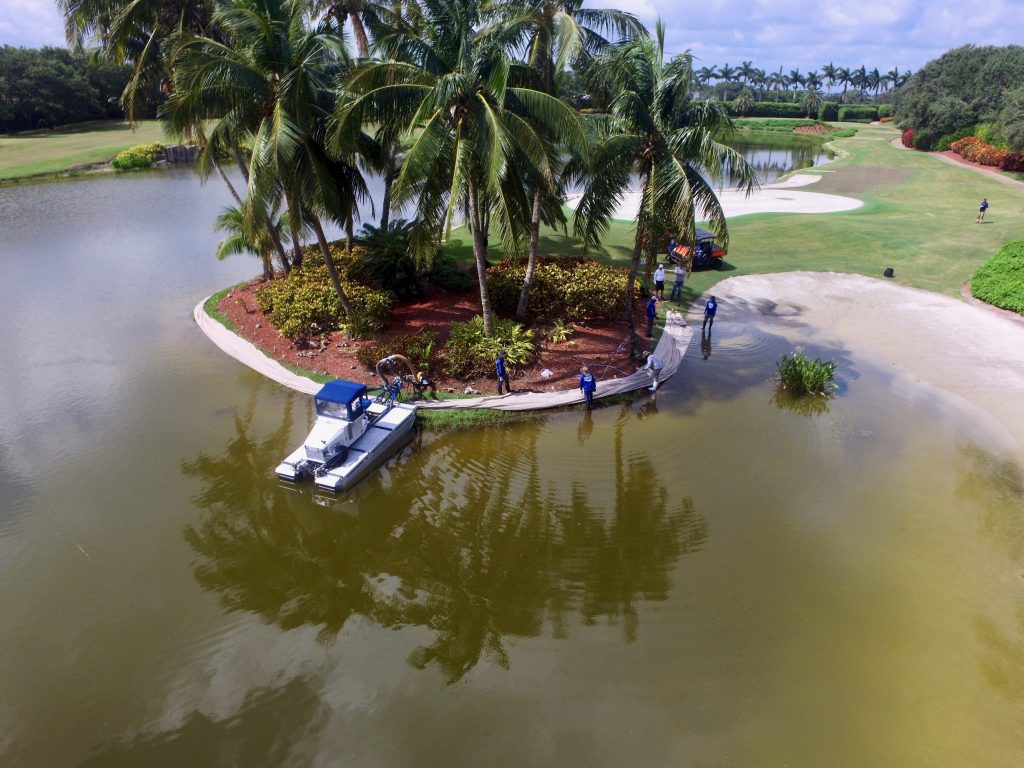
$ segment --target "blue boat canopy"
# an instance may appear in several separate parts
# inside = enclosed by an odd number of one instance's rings
[[[326,383],[317,394],[315,399],[346,405],[354,401],[359,400],[366,394],[368,388],[364,384],[342,380],[336,380]]]

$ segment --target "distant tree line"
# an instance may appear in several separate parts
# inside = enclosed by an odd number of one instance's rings
[[[798,68],[787,71],[782,67],[772,73],[755,67],[751,61],[745,61],[736,68],[726,63],[720,67],[703,67],[695,70],[695,76],[701,97],[732,101],[746,93],[754,101],[797,101],[802,95],[814,93],[822,100],[833,95],[839,103],[879,102],[881,95],[903,85],[911,75],[909,71],[900,72],[896,67],[884,73],[877,68],[869,69],[862,65],[858,68],[846,68],[829,63],[822,66],[820,70],[813,70],[803,73]]]
[[[0,133],[54,127],[82,121],[123,117],[120,98],[131,76],[130,67],[116,65],[108,61],[96,61],[83,54],[75,54],[63,48],[50,47],[32,49],[6,46],[0,47]]]
[[[952,140],[968,135],[979,135],[990,144],[1016,150],[1024,149],[1024,47],[1013,45],[1004,47],[967,45],[950,51],[926,65],[893,94],[896,121],[902,127],[912,129],[915,135],[915,146],[924,149],[943,148]]]

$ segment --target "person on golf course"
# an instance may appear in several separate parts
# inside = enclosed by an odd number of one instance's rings
[[[712,328],[714,321],[717,310],[717,302],[715,296],[712,295],[706,304],[703,323],[702,330],[710,325]]]

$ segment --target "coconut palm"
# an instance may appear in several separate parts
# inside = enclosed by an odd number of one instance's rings
[[[272,257],[274,245],[271,232],[279,241],[283,235],[282,223],[275,213],[265,213],[255,216],[251,206],[229,206],[215,220],[214,228],[227,234],[219,244],[215,253],[217,260],[222,260],[230,256],[248,253],[256,254],[261,260],[264,279],[269,280],[274,277]]]
[[[724,82],[725,86],[723,90],[723,98],[726,98],[728,93],[728,85],[736,78],[737,70],[727,63],[719,68],[718,77]]]
[[[738,181],[738,186],[748,194],[757,186],[755,171],[739,153],[715,139],[733,128],[724,108],[712,102],[692,103],[690,97],[693,74],[689,53],[664,61],[664,23],[658,22],[655,39],[643,38],[610,48],[600,59],[600,67],[617,95],[612,103],[603,135],[592,151],[590,167],[582,175],[583,194],[575,215],[574,232],[587,246],[595,245],[608,226],[617,202],[636,179],[639,184],[640,203],[636,218],[635,240],[624,300],[635,355],[639,353],[633,318],[634,289],[642,258],[647,257],[647,271],[652,267],[654,254],[664,245],[665,231],[678,231],[683,239],[693,239],[697,215],[707,219],[725,241],[728,227],[714,185],[729,171]]]
[[[757,71],[754,67],[752,61],[743,61],[737,71],[737,76],[743,83],[749,87],[752,84],[754,76]]]
[[[549,95],[559,98],[558,77],[569,65],[579,70],[589,58],[605,49],[609,43],[605,35],[613,34],[620,40],[646,34],[645,27],[630,14],[610,9],[582,9],[582,0],[512,0],[493,5],[489,16],[495,22],[497,34],[513,52],[522,51],[529,66],[537,72],[541,88]],[[540,227],[545,208],[550,212],[547,223],[564,222],[561,212],[563,197],[559,188],[544,184],[544,179],[535,179],[534,184],[526,273],[516,312],[516,320],[526,320],[530,287],[537,267]],[[552,146],[549,156],[552,166],[559,166],[559,136],[547,136]]]
[[[804,76],[804,85],[807,90],[812,91],[818,91],[822,85],[822,79],[817,71],[812,70]]]
[[[774,92],[779,92],[788,88],[789,82],[789,78],[784,74],[783,67],[780,66],[779,70],[768,75],[768,84]],[[775,100],[779,100],[777,95]]]
[[[249,204],[269,210],[274,200],[283,198],[294,233],[307,226],[315,235],[333,285],[349,320],[355,315],[341,283],[321,223],[325,217],[344,224],[351,219],[359,201],[366,199],[366,188],[354,160],[358,152],[372,153],[372,141],[360,134],[352,134],[332,159],[324,148],[326,122],[334,106],[335,81],[348,67],[344,41],[331,23],[322,20],[311,27],[306,27],[306,5],[300,0],[231,0],[218,8],[213,18],[223,35],[223,41],[203,36],[185,38],[173,52],[174,86],[161,115],[177,133],[212,120],[209,147],[228,145],[247,133],[251,138],[252,153],[247,192]]]
[[[696,71],[695,78],[698,84],[707,89],[711,81],[718,76],[717,70],[713,67],[703,67]],[[705,93],[709,93],[706,89]]]
[[[461,209],[470,228],[480,290],[485,335],[493,336],[493,313],[487,288],[487,228],[492,220],[497,226],[507,253],[515,252],[531,217],[527,183],[537,178],[552,179],[554,174],[546,149],[544,134],[565,137],[570,145],[583,146],[584,139],[576,117],[566,105],[539,88],[524,85],[533,75],[523,67],[511,63],[496,37],[481,32],[481,3],[477,0],[424,0],[420,6],[427,23],[418,30],[404,24],[377,38],[376,45],[385,60],[366,62],[355,69],[345,85],[353,100],[338,109],[336,138],[367,119],[411,133],[417,130],[392,191],[394,205],[414,204],[418,226],[411,245],[418,259],[428,258],[442,231],[448,230],[456,212]]]
[[[151,86],[166,85],[170,72],[165,54],[170,40],[182,34],[209,34],[211,25],[212,0],[56,0],[64,20],[66,37],[71,48],[83,48],[95,41],[100,42],[100,54],[118,64],[129,64],[132,68],[132,74],[122,95],[122,105],[129,120],[134,121]]]

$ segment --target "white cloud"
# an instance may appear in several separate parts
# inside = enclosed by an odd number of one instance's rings
[[[39,47],[45,45],[61,46],[65,44],[63,23],[54,0],[0,0],[0,44],[30,47]]]
[[[589,0],[587,6],[627,8],[651,28],[659,17],[667,24],[666,49],[672,53],[690,50],[704,67],[749,60],[762,69],[816,69],[831,61],[837,66],[916,69],[950,49],[968,43],[980,45],[1004,45],[1020,41],[1013,34],[1018,27],[1010,20],[1024,18],[1024,0],[993,0],[977,6],[949,0],[861,0],[855,4],[845,0],[825,0],[816,6],[801,0],[716,0],[682,5],[676,0]]]

